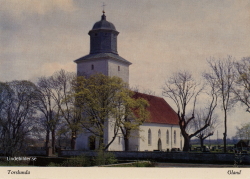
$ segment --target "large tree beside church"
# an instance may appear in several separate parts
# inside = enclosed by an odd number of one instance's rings
[[[144,123],[149,117],[150,116],[149,111],[148,112],[147,108],[149,105],[148,101],[142,98],[138,97],[137,98],[137,93],[130,90],[126,88],[120,94],[118,99],[117,100],[118,104],[116,108],[115,115],[116,120],[120,121],[120,127],[124,140],[125,151],[129,151],[129,139],[132,137],[140,137],[138,136],[133,136],[133,132],[141,129],[138,127]]]
[[[99,142],[99,149],[106,150],[113,142],[117,136],[119,130],[122,130],[123,136],[127,139],[129,138],[131,130],[135,129],[144,121],[146,114],[145,108],[147,105],[147,101],[140,99],[137,100],[132,98],[132,93],[129,89],[127,84],[123,82],[121,78],[117,77],[111,77],[101,74],[95,74],[87,78],[79,76],[75,84],[75,90],[76,105],[83,110],[81,120],[81,124],[84,129],[88,132],[92,133],[96,137]],[[105,135],[105,130],[108,127],[112,132],[112,137],[110,141],[104,141]],[[137,117],[132,119],[134,110],[137,111]],[[126,141],[125,146],[128,146],[128,140],[124,140]]]
[[[172,75],[166,82],[163,88],[163,95],[171,99],[175,104],[177,109],[177,113],[179,121],[179,124],[182,135],[184,138],[184,144],[183,151],[189,151],[190,143],[190,139],[200,133],[211,125],[214,110],[217,105],[217,93],[214,87],[208,91],[210,98],[210,102],[207,104],[206,108],[208,111],[203,119],[203,123],[200,127],[195,130],[188,130],[193,126],[190,126],[195,117],[197,101],[197,98],[201,96],[201,93],[204,89],[204,85],[202,85],[194,79],[191,73],[185,71],[183,72],[179,72]],[[202,97],[207,101],[209,101],[206,97]],[[214,81],[208,81],[211,83]]]

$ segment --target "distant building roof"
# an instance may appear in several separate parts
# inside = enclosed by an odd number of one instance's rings
[[[129,65],[132,64],[132,63],[126,60],[118,55],[111,53],[97,53],[95,54],[90,54],[82,57],[76,60],[75,59],[75,63],[76,63],[87,60],[100,59],[106,58],[111,59],[112,59],[125,63]]]
[[[248,147],[249,145],[249,140],[241,140],[235,145],[238,147]]]
[[[146,122],[153,123],[178,125],[178,121],[179,121],[177,113],[171,108],[171,107],[163,98],[150,95],[137,92],[135,92],[134,97],[135,99],[142,98],[148,101],[149,102],[149,106],[147,109],[150,113],[150,117],[148,121]]]

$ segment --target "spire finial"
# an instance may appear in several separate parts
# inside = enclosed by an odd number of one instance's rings
[[[102,13],[103,12],[104,15],[105,13],[105,9],[104,8],[106,5],[103,1],[103,6],[102,4],[103,9]]]

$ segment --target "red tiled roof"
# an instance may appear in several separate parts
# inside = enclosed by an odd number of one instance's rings
[[[146,94],[135,92],[133,98],[138,99],[138,98],[142,98],[148,101],[149,102],[149,106],[147,109],[150,113],[150,115],[149,120],[146,121],[150,123],[169,124],[178,125],[178,116],[177,114],[166,101],[162,98]]]

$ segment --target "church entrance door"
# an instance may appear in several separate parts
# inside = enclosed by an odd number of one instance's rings
[[[95,137],[93,136],[89,136],[89,150],[95,150]]]
[[[158,150],[161,151],[162,149],[162,143],[160,137],[158,140]]]

